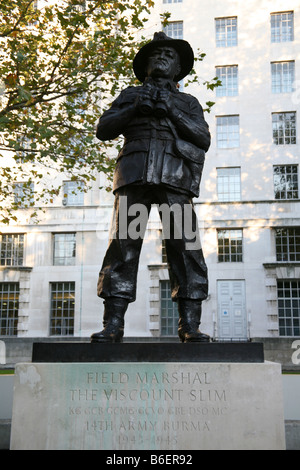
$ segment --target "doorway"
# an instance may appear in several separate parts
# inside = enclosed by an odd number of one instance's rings
[[[235,341],[247,340],[247,320],[246,305],[245,284],[245,280],[218,280],[218,339],[223,340],[237,340]]]

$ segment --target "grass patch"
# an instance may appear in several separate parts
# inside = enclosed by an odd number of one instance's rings
[[[14,369],[0,369],[0,375],[13,375],[15,373]]]

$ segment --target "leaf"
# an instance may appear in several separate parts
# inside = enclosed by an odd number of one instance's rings
[[[4,80],[4,81],[7,86],[12,88],[16,86],[17,80],[17,75],[13,73],[11,73],[5,77]]]

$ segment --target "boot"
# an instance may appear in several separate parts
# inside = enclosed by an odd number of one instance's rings
[[[91,343],[111,343],[122,342],[124,333],[124,316],[126,312],[128,304],[128,300],[121,298],[112,298],[107,298],[104,302],[105,310],[104,308],[103,325],[104,329],[98,333],[94,333],[91,337]]]
[[[201,320],[202,304],[202,300],[178,299],[179,321],[178,335],[182,343],[195,342],[210,342],[210,337],[199,330],[200,320]]]

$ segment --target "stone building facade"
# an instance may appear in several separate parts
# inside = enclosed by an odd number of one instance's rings
[[[215,339],[230,340],[247,340],[255,338],[300,337],[300,235],[299,180],[300,134],[298,122],[300,111],[300,6],[297,0],[264,0],[245,3],[234,0],[219,1],[215,0],[159,0],[143,34],[150,39],[161,27],[160,14],[168,10],[171,14],[167,35],[188,40],[195,51],[199,49],[206,53],[204,61],[195,64],[202,83],[216,76],[223,82],[214,92],[196,84],[190,85],[185,91],[197,97],[205,109],[206,101],[216,102],[211,111],[206,114],[212,136],[212,146],[207,154],[199,198],[195,200],[203,248],[209,271],[210,295],[203,305],[203,330]],[[21,211],[21,223],[1,227],[0,299],[1,339],[12,337],[87,338],[100,327],[103,309],[102,302],[96,295],[97,277],[107,245],[113,201],[112,195],[98,189],[103,177],[99,175],[92,190],[85,194],[76,192],[66,177],[64,190],[45,211],[37,225],[31,222],[26,210]],[[126,336],[138,338],[176,338],[177,305],[171,302],[167,266],[163,246],[160,221],[157,212],[153,207],[148,225],[140,262],[137,301],[129,307],[126,317]]]

